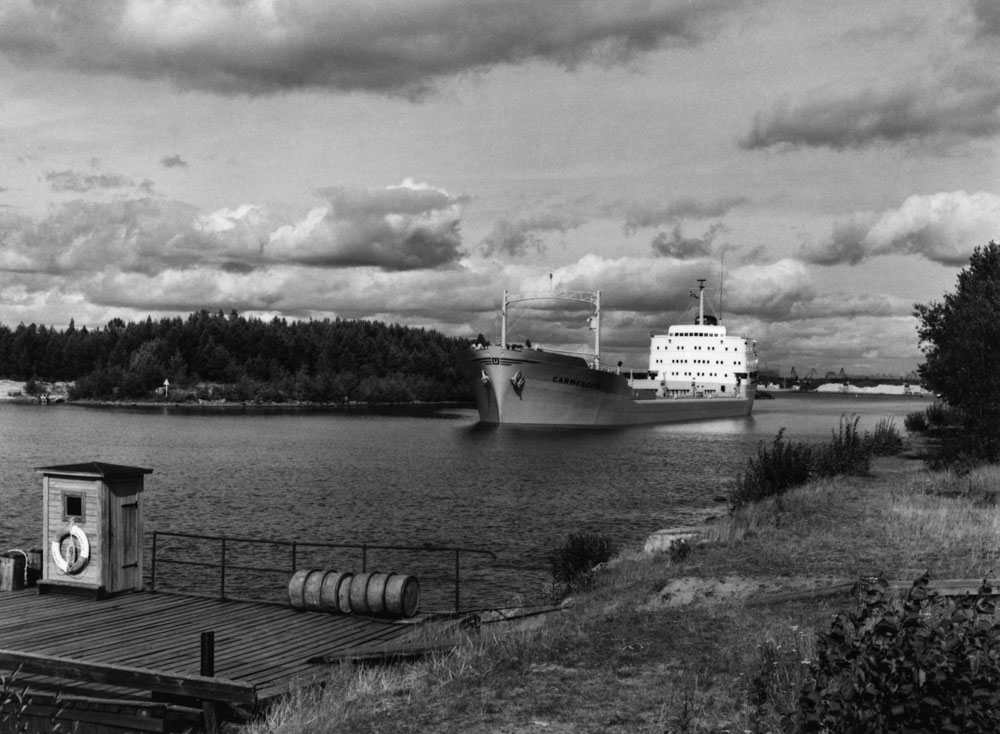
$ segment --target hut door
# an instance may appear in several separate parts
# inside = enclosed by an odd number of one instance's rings
[[[113,486],[110,493],[111,503],[109,518],[110,541],[112,546],[110,554],[111,568],[110,590],[141,589],[140,567],[141,549],[141,529],[139,525],[139,503],[138,484],[134,482],[121,482]]]

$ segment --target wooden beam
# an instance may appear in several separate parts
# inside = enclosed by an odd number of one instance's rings
[[[48,676],[56,678],[145,690],[206,701],[217,701],[239,704],[256,704],[256,687],[250,684],[218,678],[177,674],[112,664],[86,662],[64,658],[0,649],[0,669],[13,670],[19,669],[24,673]]]

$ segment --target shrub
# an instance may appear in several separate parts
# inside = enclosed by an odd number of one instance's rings
[[[959,413],[940,401],[936,401],[929,406],[925,410],[926,419],[929,426],[937,428],[941,428],[958,425],[962,422]]]
[[[778,432],[770,448],[766,447],[763,443],[759,446],[756,459],[751,458],[744,473],[737,477],[736,486],[730,496],[730,505],[734,508],[772,496],[780,495],[792,487],[805,483],[810,477],[813,458],[813,449],[809,446],[799,443],[792,443],[784,438],[785,427],[781,427]]]
[[[871,454],[857,429],[860,417],[856,416],[851,421],[845,416],[841,416],[838,432],[833,432],[831,442],[814,453],[813,470],[816,476],[825,477],[841,475],[863,475],[869,473]]]
[[[573,590],[589,588],[593,582],[593,568],[611,559],[615,550],[613,542],[608,536],[594,533],[576,533],[570,535],[563,546],[551,554],[552,573],[554,585],[559,591],[559,596],[565,596]]]
[[[873,581],[858,612],[837,614],[828,632],[819,634],[816,655],[798,701],[799,731],[828,733],[867,732],[873,734],[901,732],[1000,732],[1000,623],[995,621],[991,589],[984,584],[979,594],[953,598],[940,597],[927,589],[929,579],[926,574],[915,581],[905,600],[887,601],[888,583],[880,578]]]
[[[916,411],[907,414],[904,419],[904,428],[911,433],[921,433],[927,431],[928,425],[926,411]]]
[[[875,456],[889,456],[897,454],[902,450],[903,442],[895,426],[893,419],[889,418],[883,418],[877,423],[874,432],[865,432],[864,443],[866,450]]]

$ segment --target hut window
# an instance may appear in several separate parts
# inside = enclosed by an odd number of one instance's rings
[[[76,519],[81,521],[85,520],[85,509],[84,494],[79,494],[63,493],[62,497],[63,501],[63,520],[67,521],[71,519]]]

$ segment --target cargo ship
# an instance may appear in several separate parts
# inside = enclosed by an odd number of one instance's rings
[[[665,333],[651,335],[648,364],[643,370],[624,370],[621,365],[607,366],[601,360],[601,293],[563,290],[503,292],[500,343],[475,343],[459,356],[459,368],[473,390],[481,422],[487,424],[584,427],[623,426],[750,416],[753,407],[758,371],[757,342],[744,335],[730,335],[714,316],[705,316],[705,280],[701,279],[695,296],[700,304],[693,324],[672,324]],[[572,354],[508,341],[507,320],[509,305],[530,301],[569,301],[586,305],[593,311],[588,320],[594,335],[594,354]]]

